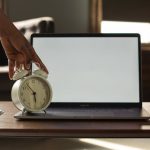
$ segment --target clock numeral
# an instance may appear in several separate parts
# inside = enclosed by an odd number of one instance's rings
[[[34,84],[35,83],[35,79],[33,79],[30,81]]]
[[[26,86],[25,87],[24,85],[23,90],[26,90]]]

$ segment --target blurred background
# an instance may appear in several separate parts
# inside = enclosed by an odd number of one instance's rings
[[[141,52],[142,59],[142,79],[143,101],[150,101],[150,38],[150,0],[115,0],[54,0],[29,0],[31,1],[23,0],[0,0],[0,5],[3,10],[8,16],[19,30],[22,32],[30,43],[30,37],[32,33],[121,33],[139,33],[141,36],[142,45],[141,43],[142,53]],[[4,100],[10,100],[10,90],[13,83],[12,81],[9,81],[7,73],[8,73],[7,59],[3,50],[3,49],[0,43],[0,70],[1,76],[0,81],[4,86],[0,88],[0,97]]]

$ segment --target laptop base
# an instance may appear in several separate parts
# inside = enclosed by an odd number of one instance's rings
[[[104,120],[109,119],[116,119],[134,120],[138,119],[145,120],[150,119],[150,115],[146,110],[137,108],[105,108],[99,109],[101,108],[89,109],[81,108],[79,109],[75,108],[71,109],[65,108],[48,108],[45,112],[35,113],[31,113],[27,112],[23,113],[21,111],[14,115],[16,116],[13,116],[17,119],[48,119],[52,120],[63,119],[61,120],[68,119],[76,119],[89,120],[96,119],[96,120],[100,119]]]

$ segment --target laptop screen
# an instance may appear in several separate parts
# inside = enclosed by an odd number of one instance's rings
[[[52,102],[55,103],[140,103],[140,77],[139,75],[140,71],[139,62],[140,64],[139,55],[139,36],[136,34],[131,35],[125,34],[126,35],[114,34],[102,34],[104,35],[98,34],[92,35],[86,34],[78,35],[65,35],[61,34],[39,35],[32,35],[32,43],[35,50],[44,63],[47,67],[49,71],[49,75],[48,79],[52,87],[53,91],[53,97]],[[35,66],[32,67],[35,69]]]

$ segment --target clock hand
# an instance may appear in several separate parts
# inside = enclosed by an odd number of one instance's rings
[[[29,88],[33,95],[35,103],[36,103],[36,95],[35,97],[36,93],[37,92],[34,92],[30,86],[28,85],[30,84],[26,84],[28,88]]]
[[[36,92],[33,92],[34,100],[36,104]]]
[[[33,95],[35,93],[29,85],[30,84],[26,84],[28,88],[32,91]]]

